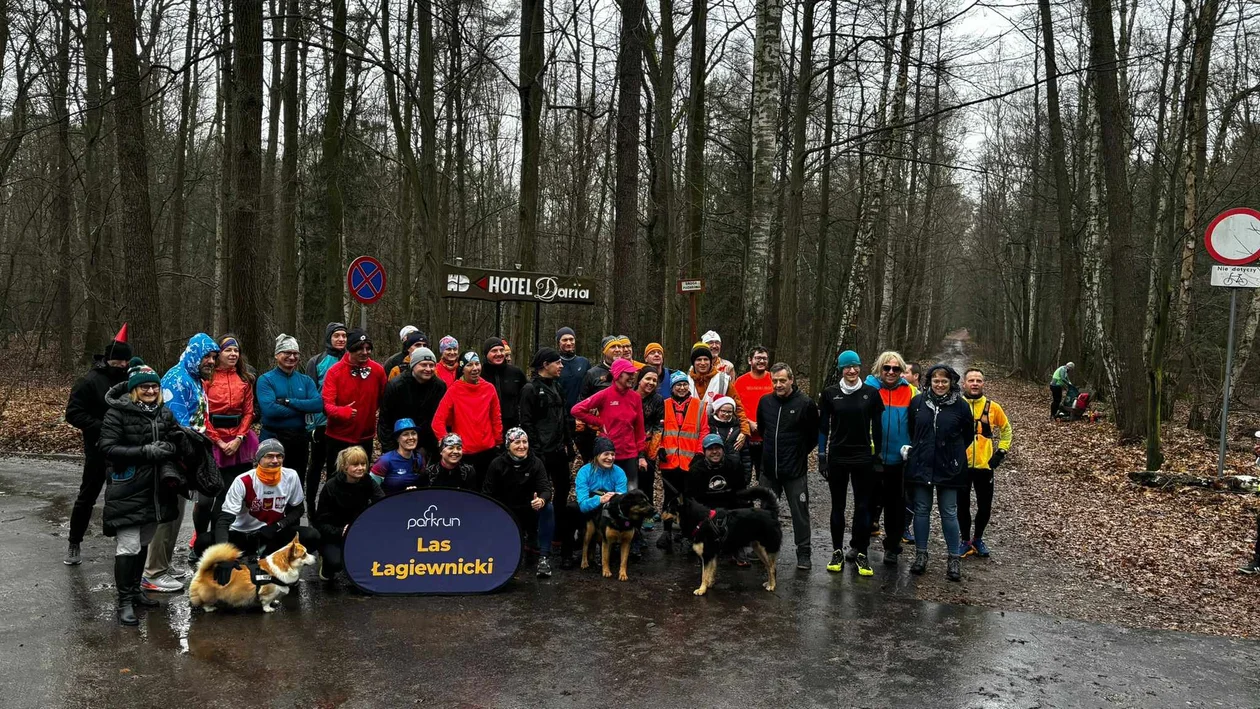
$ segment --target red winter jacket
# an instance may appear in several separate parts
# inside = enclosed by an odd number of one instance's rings
[[[433,419],[432,429],[439,442],[450,432],[458,434],[463,439],[463,450],[466,455],[474,454],[500,446],[503,434],[500,404],[496,389],[487,381],[481,380],[476,384],[471,384],[462,379],[457,379],[453,385],[449,386],[438,407]]]
[[[369,371],[366,378],[355,373],[357,368],[349,362],[350,353],[346,353],[341,360],[332,366],[325,375],[322,393],[327,420],[326,436],[343,442],[356,443],[373,438],[376,432],[377,415],[380,399],[387,382],[383,366],[371,359],[364,367]],[[351,417],[351,409],[357,412]]]
[[[614,385],[574,405],[570,411],[574,417],[588,426],[599,428],[604,436],[610,439],[615,449],[615,457],[619,460],[637,458],[646,448],[644,422],[641,396],[633,388],[620,393]]]

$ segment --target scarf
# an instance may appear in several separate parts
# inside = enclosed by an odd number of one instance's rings
[[[927,394],[929,401],[939,408],[950,405],[956,402],[958,397],[959,391],[952,389],[945,395],[938,395],[929,388]]]
[[[351,376],[361,378],[359,379],[367,380],[371,374],[371,370],[370,366],[357,367],[353,365],[350,365],[350,370]]]
[[[260,464],[256,468],[256,474],[259,481],[264,485],[274,487],[280,483],[282,475],[282,469],[280,466],[270,467],[265,467]]]
[[[849,385],[843,378],[839,381],[839,385],[843,393],[847,395],[855,392],[862,387],[862,380],[858,379],[853,385]]]

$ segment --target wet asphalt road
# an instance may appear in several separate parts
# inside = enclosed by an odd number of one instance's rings
[[[720,566],[717,587],[702,599],[691,595],[700,575],[695,557],[662,558],[656,550],[621,584],[595,572],[561,572],[545,583],[524,572],[500,593],[480,597],[374,598],[319,587],[312,570],[279,612],[190,614],[186,595],[165,595],[162,607],[143,616],[139,630],[121,628],[113,618],[112,541],[99,536],[99,518],[94,518],[81,567],[62,566],[68,513],[80,474],[73,463],[3,458],[0,468],[0,706],[295,706],[610,706],[863,706],[916,707],[1260,706],[1260,643],[1161,631],[1139,631],[1041,616],[916,601],[904,559],[898,574],[877,563],[873,579],[824,571],[826,492],[815,498],[815,571],[796,572],[786,547],[776,594],[761,590],[762,570]]]

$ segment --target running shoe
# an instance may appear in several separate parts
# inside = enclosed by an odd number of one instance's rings
[[[163,574],[155,578],[151,579],[147,577],[143,577],[141,586],[143,590],[166,593],[170,593],[183,591],[184,587],[182,583],[166,574]]]
[[[858,553],[856,559],[856,565],[857,571],[860,576],[873,576],[873,571],[870,565],[866,553]]]
[[[857,559],[858,553],[856,549],[850,546],[846,552],[845,551],[844,558],[849,561],[853,561]]]
[[[835,550],[830,560],[825,569],[830,572],[841,572],[844,567],[845,558],[843,552],[839,550]]]
[[[991,556],[986,544],[979,538],[972,540],[971,545],[971,553],[975,554],[982,558],[986,558]]]
[[[911,527],[907,526],[902,536],[902,543],[906,545],[912,545],[915,543],[915,539],[914,534]]]
[[[1260,574],[1260,556],[1258,558],[1238,568],[1238,572],[1247,575],[1255,575]]]
[[[69,542],[67,550],[62,562],[66,565],[79,565],[81,562],[81,549],[79,543]]]
[[[946,576],[951,581],[957,582],[961,581],[960,557],[951,555],[947,561],[947,567]]]
[[[961,542],[958,557],[964,557],[972,555],[976,553],[973,547],[971,541]]]

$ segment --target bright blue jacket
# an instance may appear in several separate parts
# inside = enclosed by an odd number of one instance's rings
[[[625,474],[619,466],[613,465],[611,469],[599,468],[595,463],[587,463],[578,471],[575,483],[575,496],[580,509],[584,513],[590,513],[600,507],[600,497],[595,491],[613,492],[623,494],[627,493],[627,479]]]
[[[296,369],[290,374],[286,374],[277,366],[259,377],[256,387],[256,397],[261,413],[262,434],[261,439],[271,438],[276,431],[296,432],[305,428],[306,414],[323,414],[323,401],[319,389],[310,377]],[[288,399],[288,406],[278,403],[278,399]]]
[[[909,428],[908,414],[910,402],[917,393],[917,389],[902,377],[895,386],[889,387],[873,374],[866,378],[865,383],[878,389],[884,404],[884,411],[882,417],[882,442],[879,450],[875,452],[885,465],[895,465],[903,463],[900,453],[902,446],[911,445],[911,432]]]
[[[211,337],[204,333],[198,333],[191,338],[181,356],[179,362],[165,373],[161,381],[163,400],[180,425],[193,428],[205,432],[206,401],[202,381],[199,374],[200,362],[206,354],[219,352],[219,347]]]

